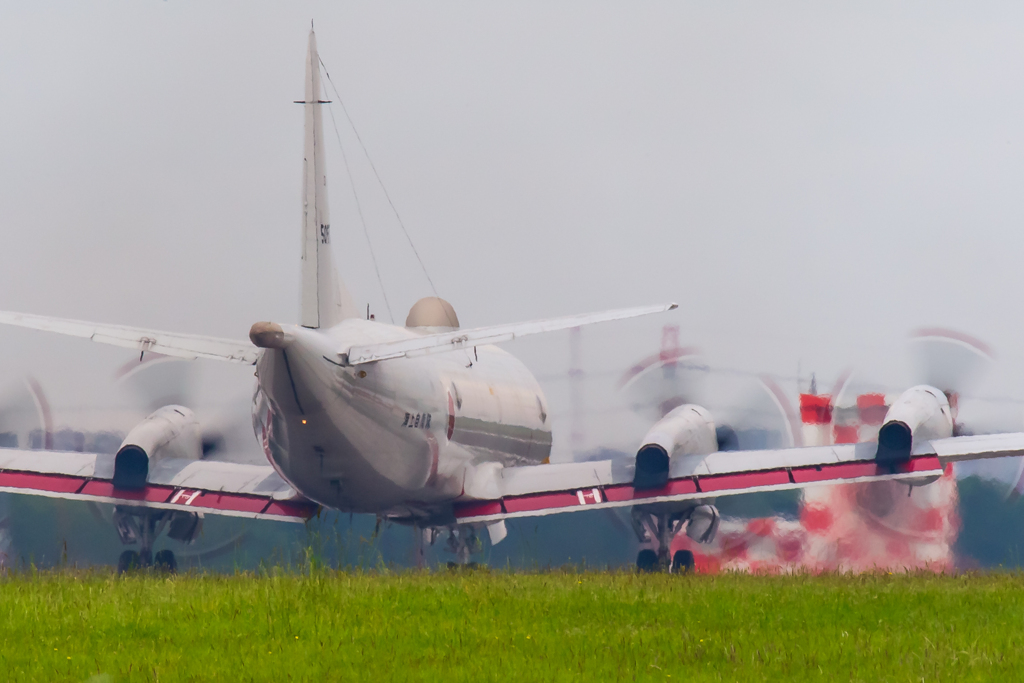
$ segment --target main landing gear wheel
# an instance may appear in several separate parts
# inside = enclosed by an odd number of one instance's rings
[[[695,565],[695,560],[692,551],[686,550],[679,550],[674,553],[671,565],[670,573],[690,573],[694,571]]]
[[[644,549],[639,551],[636,562],[637,570],[643,573],[652,573],[658,570],[658,555],[653,549]]]
[[[465,564],[460,564],[456,562],[449,561],[446,566],[449,571],[470,571],[479,569],[486,566],[476,562],[469,562]]]
[[[175,554],[170,550],[166,549],[157,552],[154,558],[154,568],[158,571],[170,573],[175,573],[177,568]]]
[[[119,575],[129,571],[134,571],[143,567],[140,554],[133,550],[126,550],[119,557],[117,570]]]

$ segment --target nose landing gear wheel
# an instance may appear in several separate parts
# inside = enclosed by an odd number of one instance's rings
[[[119,557],[117,570],[119,575],[129,571],[134,571],[143,567],[140,553],[132,550],[126,550]]]
[[[170,573],[175,573],[177,568],[176,563],[176,559],[174,553],[170,550],[165,549],[157,552],[154,558],[154,568],[158,571]]]
[[[688,550],[679,550],[674,553],[670,569],[671,573],[691,573],[694,571],[695,561],[693,553]]]
[[[649,549],[644,549],[639,551],[636,562],[637,570],[642,573],[652,573],[658,570],[658,557],[656,551]]]

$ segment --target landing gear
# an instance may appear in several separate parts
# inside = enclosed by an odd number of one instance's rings
[[[142,565],[140,554],[136,551],[130,550],[125,550],[119,557],[117,569],[118,574],[122,574],[126,572],[141,569]]]
[[[470,554],[478,552],[483,548],[474,528],[469,526],[460,525],[450,527],[447,543],[447,549],[455,554],[455,561],[449,565],[470,566]]]
[[[174,554],[169,548],[156,553],[153,566],[156,570],[171,573],[175,573],[177,568],[176,559]]]
[[[418,526],[427,520],[410,521],[414,529],[414,559],[418,568],[424,568],[426,564],[426,547],[434,545],[441,536],[446,533],[447,537],[444,544],[444,550],[455,555],[454,561],[446,562],[448,569],[476,569],[481,565],[476,562],[471,561],[471,556],[481,552],[484,546],[474,526],[460,524],[432,526]]]
[[[414,526],[414,530],[415,548],[414,546],[416,568],[422,569],[426,567],[426,546],[434,546],[439,534],[439,529],[432,527],[426,527]]]
[[[674,553],[670,569],[670,573],[692,573],[695,567],[695,559],[692,551],[686,550],[679,550]]]
[[[187,544],[193,542],[198,536],[201,530],[202,516],[198,513],[165,510],[127,506],[116,506],[114,512],[114,522],[121,542],[126,545],[140,544],[140,551],[125,550],[118,559],[118,573],[140,569],[150,568],[171,573],[176,572],[177,563],[173,552],[167,549],[159,551],[154,555],[152,549],[154,542],[166,528],[168,537]]]
[[[657,571],[658,567],[658,555],[653,549],[643,549],[639,551],[636,562],[637,570],[642,573],[652,573]]]
[[[480,564],[476,562],[469,562],[465,564],[461,564],[449,561],[446,564],[448,571],[460,571],[464,570],[471,571],[481,568]]]
[[[641,546],[637,559],[637,570],[643,572],[666,570],[675,573],[685,573],[693,571],[695,564],[693,552],[686,550],[677,551],[670,557],[672,541],[680,531],[684,531],[688,537],[701,543],[710,543],[713,539],[720,523],[717,509],[709,505],[700,505],[683,509],[667,510],[661,506],[635,506],[631,513],[632,524]]]
[[[138,552],[133,550],[126,550],[120,555],[117,568],[118,574],[150,568],[156,571],[170,573],[175,573],[177,568],[176,559],[172,551],[166,549],[157,552],[153,557],[149,551]]]

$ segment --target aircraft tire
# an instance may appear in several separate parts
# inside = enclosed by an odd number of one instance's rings
[[[639,551],[636,562],[637,570],[642,573],[652,573],[658,570],[658,557],[656,551],[649,549],[644,549]]]
[[[481,563],[471,562],[464,564],[450,561],[446,564],[448,571],[470,571],[478,569],[482,567]]]
[[[138,570],[143,567],[140,555],[137,551],[131,550],[125,550],[120,556],[118,561],[117,570],[118,574],[124,574],[125,572]]]
[[[165,549],[157,552],[154,558],[154,568],[159,571],[170,573],[176,573],[177,566],[174,552],[168,549]]]
[[[671,566],[671,573],[679,573],[684,574],[693,572],[695,567],[695,560],[692,551],[686,550],[679,550],[674,553]]]

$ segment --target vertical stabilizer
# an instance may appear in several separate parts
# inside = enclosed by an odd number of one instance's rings
[[[310,328],[329,327],[347,318],[359,317],[359,313],[334,268],[330,244],[331,232],[328,207],[322,126],[320,70],[315,35],[311,29],[307,57],[304,107],[305,113],[305,133],[303,183],[302,277],[301,306],[301,325]]]

